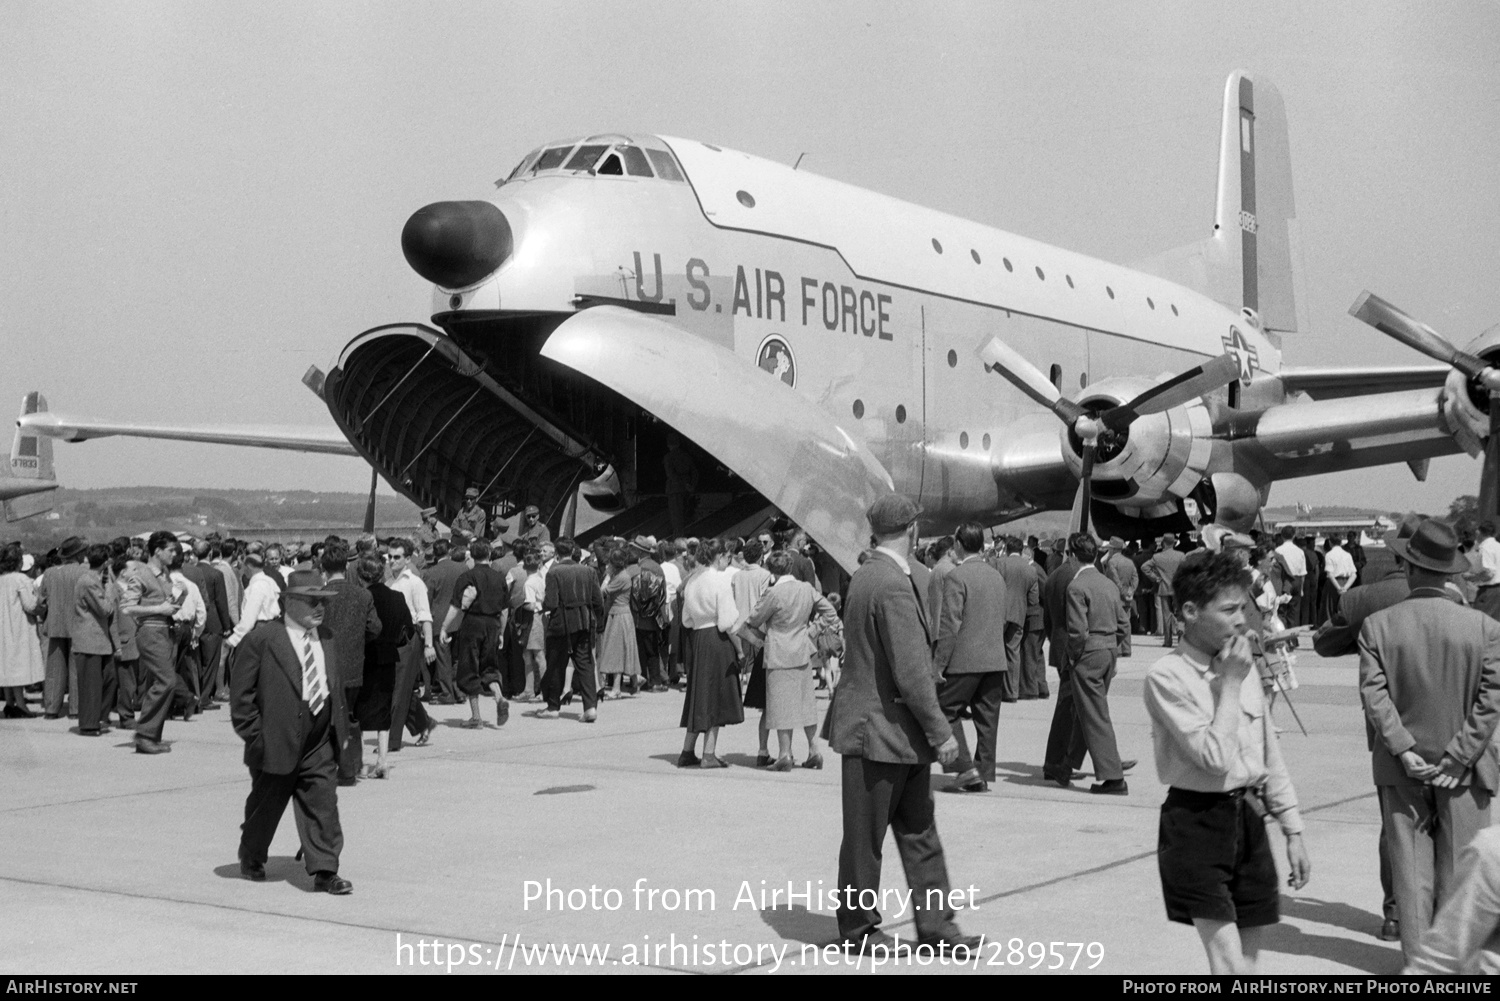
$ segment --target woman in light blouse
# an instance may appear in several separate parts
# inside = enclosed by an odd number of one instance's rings
[[[815,618],[824,625],[837,618],[833,606],[810,585],[791,576],[791,556],[783,550],[766,557],[766,567],[774,580],[745,623],[748,628],[765,628],[765,696],[761,728],[777,730],[779,754],[772,770],[789,772],[795,765],[792,755],[793,729],[800,728],[806,733],[809,751],[803,767],[820,769],[823,764],[816,737],[817,721],[814,681],[811,663],[814,649],[808,624]]]
[[[715,755],[719,726],[743,722],[744,717],[738,661],[730,637],[740,618],[731,583],[732,571],[728,570],[730,556],[718,540],[701,541],[696,559],[704,568],[684,582],[682,620],[687,686],[680,725],[687,730],[678,767],[724,768],[728,766]],[[705,734],[702,759],[694,753],[698,734]]]

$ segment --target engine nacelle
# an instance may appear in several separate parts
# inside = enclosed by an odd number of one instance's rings
[[[1141,416],[1123,433],[1101,436],[1092,472],[1092,493],[1095,499],[1154,518],[1176,508],[1178,499],[1186,497],[1206,475],[1211,454],[1211,417],[1202,399],[1159,414]],[[1098,413],[1133,399],[1154,384],[1148,379],[1123,377],[1101,380],[1079,395],[1077,402]],[[1074,478],[1081,478],[1083,443],[1071,427],[1061,429],[1063,458]]]
[[[1490,401],[1487,392],[1455,369],[1449,372],[1443,398],[1443,413],[1457,440],[1471,454],[1477,455],[1489,433],[1490,421]],[[1489,328],[1465,347],[1466,351],[1483,359],[1490,364],[1500,365],[1500,323]]]

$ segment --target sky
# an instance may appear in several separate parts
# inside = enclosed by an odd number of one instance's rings
[[[430,201],[484,197],[527,151],[550,139],[609,130],[689,136],[779,160],[862,186],[1123,264],[1209,234],[1224,78],[1237,67],[1274,80],[1286,103],[1310,329],[1285,341],[1286,364],[1406,364],[1424,360],[1346,315],[1361,290],[1372,289],[1462,345],[1500,320],[1500,109],[1493,80],[1500,7],[1486,3],[709,3],[282,3],[0,2],[0,402],[42,388],[54,410],[149,422],[331,424],[325,406],[299,382],[308,365],[329,369],[348,340],[376,324],[427,320],[430,287],[404,264],[398,234],[411,212]],[[69,487],[136,485],[335,490],[366,489],[368,469],[357,459],[112,438],[57,448],[57,474]],[[1443,511],[1455,495],[1477,492],[1478,462],[1460,456],[1434,461],[1426,485],[1401,466],[1278,483],[1269,501]]]

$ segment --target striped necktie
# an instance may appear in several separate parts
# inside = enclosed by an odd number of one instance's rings
[[[303,671],[303,692],[305,701],[307,701],[314,717],[320,712],[326,700],[327,695],[322,675],[317,669],[311,639],[311,631],[304,632]]]

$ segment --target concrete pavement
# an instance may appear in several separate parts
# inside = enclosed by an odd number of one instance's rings
[[[82,739],[60,721],[0,721],[0,882],[6,902],[0,945],[7,970],[30,973],[434,972],[524,971],[725,972],[853,971],[813,948],[836,935],[830,908],[817,892],[833,888],[840,833],[838,757],[829,753],[826,770],[771,773],[753,768],[756,714],[721,735],[720,752],[734,767],[714,772],[676,770],[680,692],[603,703],[597,725],[582,725],[576,705],[559,720],[539,720],[517,704],[505,728],[458,729],[462,707],[436,708],[444,722],[429,747],[405,747],[390,778],[339,791],[346,842],[341,871],[356,887],[343,899],[314,893],[300,863],[291,815],[282,820],[264,884],[240,880],[235,850],[248,778],[226,709],[166,727],[171,755],[134,755],[128,730]],[[974,890],[959,924],[987,938],[977,971],[1010,974],[1059,964],[1076,972],[1201,974],[1207,970],[1195,932],[1165,920],[1155,864],[1157,810],[1165,792],[1155,779],[1141,679],[1161,648],[1139,636],[1113,687],[1111,706],[1123,756],[1139,758],[1127,797],[1091,797],[1085,781],[1066,791],[1040,779],[1040,763],[1053,701],[1005,705],[999,741],[1000,781],[984,795],[938,795],[938,816],[954,887]],[[1275,713],[1304,814],[1314,874],[1307,888],[1284,896],[1283,922],[1269,933],[1266,973],[1395,972],[1400,948],[1379,941],[1378,820],[1351,657],[1325,661],[1306,651],[1300,657],[1295,703],[1311,735],[1304,737],[1282,704]],[[907,888],[892,841],[887,841],[885,887],[895,893]],[[910,936],[910,917],[890,907],[886,928]],[[553,949],[578,945],[611,951],[564,959]],[[1280,834],[1272,842],[1284,869]]]

